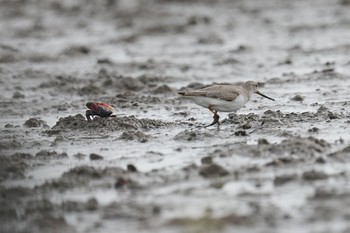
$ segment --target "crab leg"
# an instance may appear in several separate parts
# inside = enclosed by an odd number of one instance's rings
[[[92,120],[92,118],[93,114],[91,110],[86,110],[86,117],[88,122],[91,122]]]

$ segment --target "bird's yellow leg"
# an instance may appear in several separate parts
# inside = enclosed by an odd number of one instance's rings
[[[212,106],[209,106],[208,108],[210,112],[211,112],[215,115],[213,115],[213,119],[214,119],[212,123],[206,126],[207,127],[209,127],[216,124],[219,126],[220,124],[219,120],[220,116],[216,113],[218,112],[214,110],[213,111]]]

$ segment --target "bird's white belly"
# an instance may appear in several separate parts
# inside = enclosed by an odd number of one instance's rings
[[[198,105],[206,108],[210,107],[214,110],[216,111],[227,112],[232,112],[237,110],[243,107],[248,101],[248,99],[241,95],[239,95],[232,101],[228,101],[220,99],[213,98],[200,96],[188,96],[192,101]]]

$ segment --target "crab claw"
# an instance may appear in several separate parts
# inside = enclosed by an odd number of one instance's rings
[[[88,122],[91,122],[92,120],[92,118],[93,114],[91,110],[86,110],[86,117]]]

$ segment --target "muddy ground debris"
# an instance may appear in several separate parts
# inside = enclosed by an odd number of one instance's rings
[[[29,128],[45,127],[49,127],[46,122],[40,119],[36,118],[30,118],[24,123],[24,127],[25,126]]]
[[[59,159],[68,158],[68,154],[64,152],[63,153],[59,153],[55,151],[42,150],[40,151],[35,154],[35,158],[44,159]]]
[[[100,154],[91,153],[89,157],[91,161],[92,160],[103,160],[104,159],[103,156],[99,155]]]
[[[79,160],[82,160],[86,158],[87,156],[88,155],[79,152],[75,154],[74,153],[73,157]]]
[[[25,97],[25,95],[18,91],[17,91],[13,94],[13,98],[16,99],[24,99]]]
[[[107,167],[103,169],[96,168],[89,166],[79,166],[81,167],[76,167],[70,170],[62,175],[63,178],[67,177],[68,178],[81,177],[82,179],[91,178],[101,178],[105,176],[119,176],[125,173],[125,172],[122,168],[118,167]]]
[[[201,159],[201,163],[204,165],[205,164],[212,164],[213,162],[213,158],[210,156],[206,156]]]
[[[219,165],[214,163],[211,163],[207,165],[206,164],[202,165],[203,166],[199,168],[199,174],[204,177],[207,178],[213,178],[225,176],[230,174],[229,173],[226,169]]]
[[[296,174],[285,174],[277,176],[276,176],[274,180],[274,185],[279,186],[279,185],[283,185],[296,180],[297,178],[298,180],[298,175]]]
[[[296,101],[302,102],[304,99],[305,98],[300,95],[295,95],[295,96],[291,98],[291,100]]]
[[[239,130],[235,132],[235,135],[238,136],[248,136],[248,135],[247,131],[243,130]]]
[[[304,180],[312,181],[315,180],[319,180],[326,179],[330,176],[328,175],[324,172],[322,171],[312,170],[310,171],[305,171],[302,176]]]
[[[138,172],[138,170],[135,165],[131,164],[128,164],[127,167],[127,171],[132,172]]]

